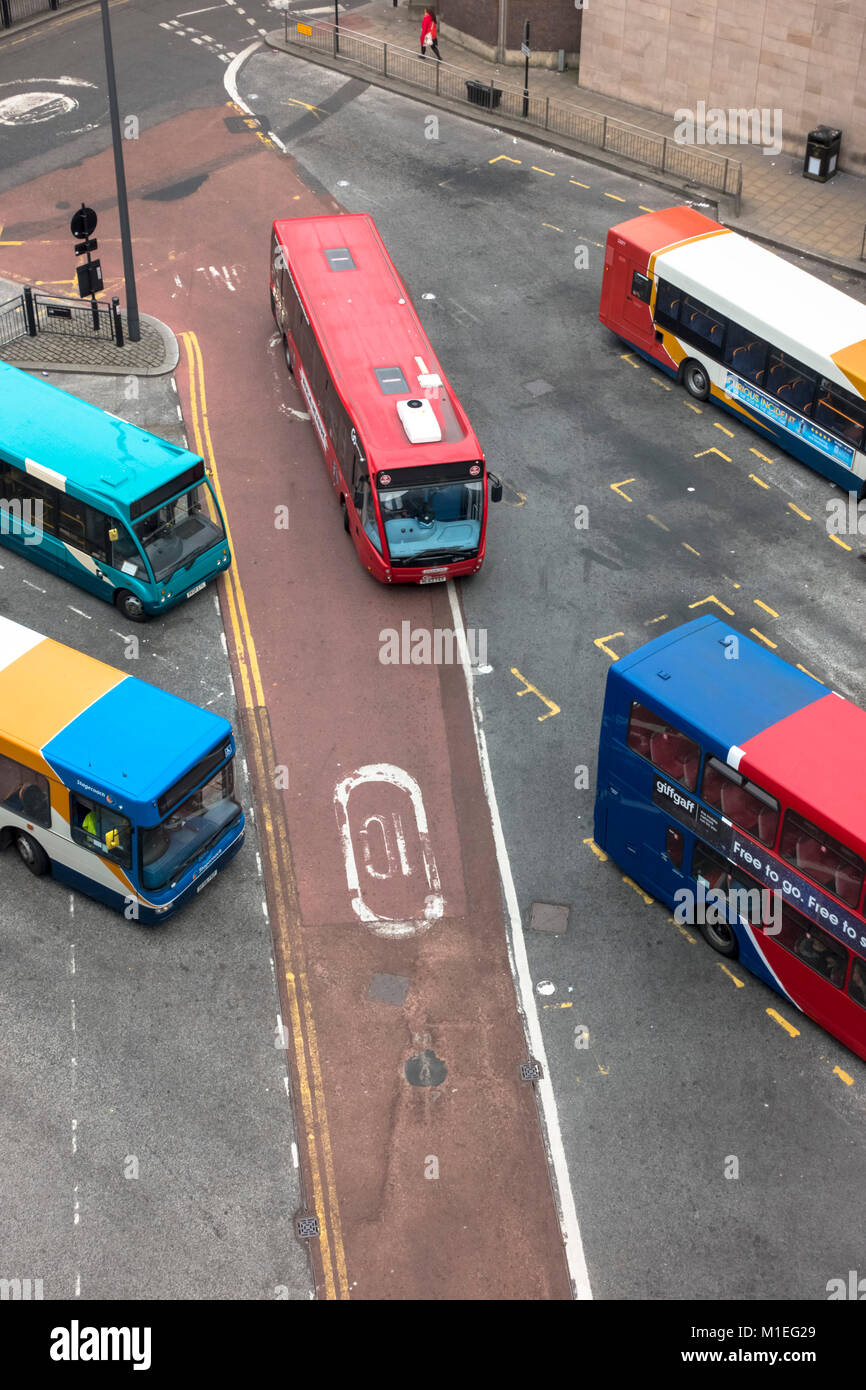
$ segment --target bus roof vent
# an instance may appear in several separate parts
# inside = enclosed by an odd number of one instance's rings
[[[412,444],[439,442],[443,436],[437,419],[429,400],[413,399],[397,401],[397,411],[407,437]]]
[[[330,267],[333,271],[339,271],[356,268],[352,257],[348,249],[344,247],[325,249],[324,253]]]

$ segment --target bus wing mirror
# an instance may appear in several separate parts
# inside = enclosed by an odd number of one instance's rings
[[[108,536],[109,540],[113,543],[118,541],[119,537],[119,530],[115,527],[111,527],[108,531]]]
[[[501,480],[495,475],[490,474],[491,490],[490,496],[491,502],[496,503],[502,501],[503,491],[503,486]]]

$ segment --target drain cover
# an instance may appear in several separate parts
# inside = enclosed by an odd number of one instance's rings
[[[320,1230],[318,1217],[314,1216],[307,1215],[296,1218],[296,1234],[299,1239],[311,1239],[319,1236]]]
[[[570,909],[569,905],[542,902],[533,902],[530,913],[529,926],[532,930],[555,934],[562,934],[566,932],[568,925]]]
[[[427,1050],[408,1059],[404,1069],[407,1081],[416,1086],[439,1086],[447,1075],[447,1068],[445,1062],[437,1057],[434,1051]]]
[[[536,1082],[542,1079],[543,1073],[541,1065],[533,1059],[520,1065],[520,1079],[525,1082]]]

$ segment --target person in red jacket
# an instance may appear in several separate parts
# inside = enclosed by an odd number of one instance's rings
[[[441,61],[441,56],[438,46],[438,35],[435,8],[427,7],[422,21],[421,38],[421,58],[426,57],[426,48],[429,44],[437,59]]]

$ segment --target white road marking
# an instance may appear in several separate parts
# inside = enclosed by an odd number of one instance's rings
[[[592,1293],[562,1138],[555,1095],[552,1087],[523,933],[521,915],[500,817],[484,733],[481,727],[480,710],[474,692],[474,680],[462,616],[453,579],[447,585],[452,617],[452,629],[459,634],[458,643],[475,733],[485,793],[489,808],[501,881],[507,907],[509,929],[507,939],[511,966],[526,1027],[530,1053],[542,1065],[543,1077],[537,1084],[555,1192],[560,1212],[560,1221],[566,1257],[575,1295],[579,1299],[592,1299]]]

